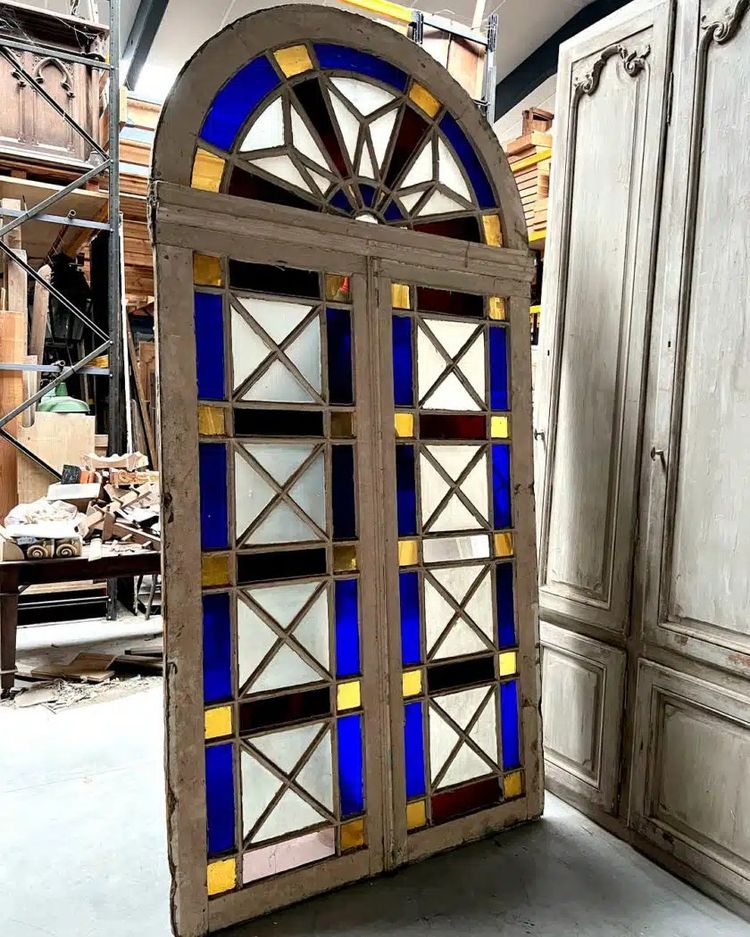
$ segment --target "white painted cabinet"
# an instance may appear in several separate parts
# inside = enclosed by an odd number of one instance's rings
[[[750,407],[750,0],[638,0],[566,44],[561,51],[552,196],[535,420],[546,760],[549,786],[617,829],[646,842],[683,873],[747,901],[750,897],[750,810],[746,792],[750,761]]]

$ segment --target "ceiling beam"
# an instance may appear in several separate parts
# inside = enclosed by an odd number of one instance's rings
[[[503,79],[496,85],[496,99],[495,114],[497,119],[503,116],[546,80],[556,74],[558,65],[559,48],[561,44],[585,29],[624,6],[629,0],[595,0],[580,10],[564,25]],[[502,31],[502,19],[498,28]]]
[[[167,7],[168,0],[140,0],[136,14],[122,56],[121,74],[123,82],[129,90],[133,90],[152,47],[153,43]]]

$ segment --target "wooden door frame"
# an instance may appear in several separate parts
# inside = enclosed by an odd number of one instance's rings
[[[157,317],[169,325],[169,343],[157,335],[164,530],[165,680],[166,758],[169,856],[173,873],[172,915],[179,937],[196,937],[312,895],[370,875],[387,866],[414,859],[541,813],[542,793],[535,554],[531,444],[530,352],[528,330],[528,295],[533,266],[527,252],[458,241],[204,192],[162,182],[155,185],[151,216],[157,274]],[[199,490],[196,478],[198,441],[195,351],[191,317],[193,288],[192,251],[250,260],[350,273],[367,286],[365,292],[370,310],[367,339],[384,354],[390,343],[379,340],[379,316],[374,312],[382,277],[417,277],[443,288],[459,287],[510,297],[511,367],[529,379],[513,390],[514,430],[512,453],[515,488],[516,556],[528,558],[517,572],[524,766],[527,770],[526,797],[459,822],[458,836],[439,830],[426,831],[419,846],[405,851],[398,826],[389,826],[391,779],[403,776],[403,751],[389,763],[387,731],[394,710],[382,675],[398,639],[385,648],[373,637],[365,676],[368,722],[378,724],[374,747],[383,753],[377,764],[367,762],[368,790],[382,790],[382,804],[368,795],[368,815],[383,832],[379,844],[336,859],[321,888],[321,868],[317,864],[268,881],[272,888],[250,887],[208,899],[206,889],[206,814],[203,769],[204,740],[201,653],[201,553],[196,531]],[[371,527],[373,538],[367,552],[374,562],[380,550],[383,484],[393,483],[392,474],[372,472],[373,485],[360,493],[360,530]],[[391,369],[354,334],[360,394],[366,381],[373,396],[381,392]],[[357,445],[370,447],[365,457],[379,461],[379,433],[360,425]],[[387,615],[385,593],[372,579],[372,615],[389,618],[394,629],[393,608]],[[396,699],[401,703],[400,660],[395,674],[399,681]],[[383,396],[369,411],[379,412]],[[195,455],[175,459],[175,453]]]

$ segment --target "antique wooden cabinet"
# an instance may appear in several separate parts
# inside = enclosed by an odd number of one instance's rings
[[[156,260],[164,522],[168,807],[175,932],[193,937],[540,815],[541,785],[528,304],[531,269],[519,194],[499,145],[469,97],[433,59],[398,33],[358,16],[309,5],[278,8],[241,19],[205,45],[185,68],[163,110],[154,148],[153,226]]]
[[[750,899],[750,509],[745,490],[750,467],[750,210],[747,181],[750,163],[750,4],[747,0],[639,0],[566,44],[561,51],[552,204],[543,307],[543,333],[535,420],[546,773],[550,787],[727,901]]]

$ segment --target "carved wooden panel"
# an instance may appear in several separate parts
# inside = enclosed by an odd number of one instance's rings
[[[610,812],[614,812],[617,790],[625,653],[543,621],[539,626],[542,646],[542,707],[544,734],[545,774],[555,791],[581,796]]]
[[[538,448],[538,490],[542,492],[540,544],[541,606],[619,633],[627,628],[632,548],[645,329],[648,319],[649,283],[654,261],[651,234],[658,197],[658,173],[662,147],[662,114],[669,5],[664,2],[637,5],[636,14],[617,18],[608,30],[596,30],[576,38],[562,54],[557,101],[564,102],[562,115],[558,114],[556,152],[564,157],[556,163],[552,210],[555,232],[550,245],[545,280],[541,399],[545,410],[536,416],[544,441]]]
[[[636,830],[667,852],[746,900],[750,897],[750,789],[746,783],[750,772],[750,700],[711,683],[641,660],[637,686],[634,778],[631,799],[631,821]]]

